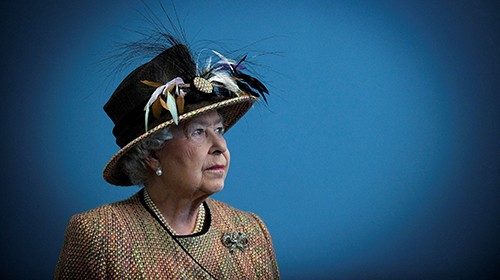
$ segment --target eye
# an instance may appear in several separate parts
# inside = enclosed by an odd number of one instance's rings
[[[200,136],[205,134],[205,129],[201,128],[198,128],[194,130],[191,134],[191,136]]]
[[[225,130],[226,129],[222,126],[220,126],[216,128],[215,131],[217,134],[222,135],[224,134]]]

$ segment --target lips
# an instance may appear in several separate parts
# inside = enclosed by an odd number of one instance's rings
[[[205,170],[213,170],[215,171],[220,170],[224,170],[225,168],[225,166],[223,165],[215,165],[211,166]]]

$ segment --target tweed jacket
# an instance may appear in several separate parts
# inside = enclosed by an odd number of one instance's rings
[[[63,247],[55,273],[55,279],[279,279],[278,270],[270,235],[263,222],[254,214],[235,209],[221,202],[211,199],[205,201],[204,206],[207,213],[203,230],[199,233],[187,236],[173,236],[147,207],[141,191],[126,200],[103,206],[72,217],[67,228]],[[246,240],[235,239],[233,243],[222,240],[230,233],[245,233]]]

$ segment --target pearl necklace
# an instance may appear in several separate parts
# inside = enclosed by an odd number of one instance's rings
[[[147,191],[144,188],[144,199],[146,203],[146,204],[153,212],[158,218],[165,227],[174,235],[178,235],[175,231],[168,223],[165,218],[161,213],[154,203],[151,199]],[[202,231],[205,219],[205,208],[202,203],[199,207],[195,226],[192,232],[191,231],[192,234],[197,233]]]

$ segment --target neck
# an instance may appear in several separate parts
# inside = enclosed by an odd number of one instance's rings
[[[197,223],[197,219],[200,206],[208,196],[181,195],[175,192],[169,191],[170,189],[166,187],[157,185],[147,185],[145,189],[154,204],[169,226],[173,230],[175,234],[184,235],[192,234]]]

